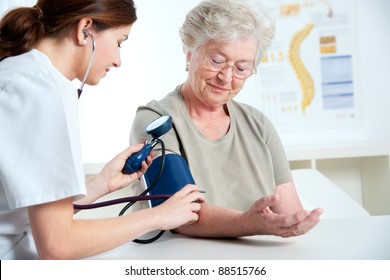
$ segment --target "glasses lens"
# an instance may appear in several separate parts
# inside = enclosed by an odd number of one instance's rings
[[[233,72],[233,74],[236,78],[243,79],[247,78],[252,75],[253,72],[252,69],[241,69],[236,67],[238,66],[235,66]]]
[[[204,58],[207,63],[208,67],[211,71],[218,72],[219,72],[227,68],[227,67],[232,68],[233,74],[233,76],[239,79],[243,79],[247,78],[252,75],[255,71],[249,67],[245,66],[229,65],[226,61],[222,62],[212,58]]]

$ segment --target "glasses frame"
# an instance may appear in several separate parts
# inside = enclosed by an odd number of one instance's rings
[[[228,64],[227,61],[222,63],[223,62],[219,63],[222,65],[223,63],[223,66],[215,65],[215,63],[216,63],[212,57],[202,55],[203,60],[208,63],[208,70],[212,71],[213,72],[220,72],[226,69],[227,68],[232,68],[232,74],[235,78],[240,80],[244,80],[257,73],[257,70],[254,68],[247,68],[243,70],[251,70],[250,74],[249,75],[244,77],[245,76],[240,77],[235,73],[235,69],[237,69],[237,66],[235,65]]]

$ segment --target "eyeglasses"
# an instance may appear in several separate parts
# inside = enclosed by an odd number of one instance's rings
[[[237,64],[233,65],[228,64],[227,61],[219,61],[218,59],[209,57],[203,57],[204,60],[207,64],[209,70],[215,72],[219,72],[227,68],[227,67],[232,68],[232,72],[234,77],[238,79],[245,79],[249,77],[253,74],[257,73],[256,69],[242,65]]]

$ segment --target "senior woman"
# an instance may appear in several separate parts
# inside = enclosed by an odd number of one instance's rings
[[[180,30],[180,34],[186,59],[187,80],[160,101],[152,101],[138,108],[131,132],[131,144],[147,138],[143,129],[150,121],[162,115],[169,114],[173,120],[173,129],[164,138],[166,149],[185,158],[196,183],[200,188],[206,191],[206,201],[199,212],[200,218],[196,223],[180,227],[175,231],[187,235],[201,237],[236,237],[254,235],[272,235],[287,237],[304,234],[314,227],[319,221],[323,209],[315,209],[310,212],[303,209],[294,185],[286,156],[280,140],[273,126],[264,114],[251,106],[234,101],[233,98],[240,92],[248,78],[255,73],[262,55],[273,39],[274,33],[274,23],[264,7],[256,1],[222,0],[210,0],[201,2],[189,12]]]

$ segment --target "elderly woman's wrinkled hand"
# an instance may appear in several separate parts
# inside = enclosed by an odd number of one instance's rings
[[[274,213],[271,209],[272,205],[276,204],[279,198],[278,195],[269,195],[271,196],[266,196],[256,201],[249,210],[243,213],[242,216],[243,226],[246,228],[248,235],[274,235],[282,237],[291,237],[305,234],[313,228],[319,223],[321,214],[324,213],[322,209],[318,208],[311,211],[303,210],[289,214],[282,214]]]

